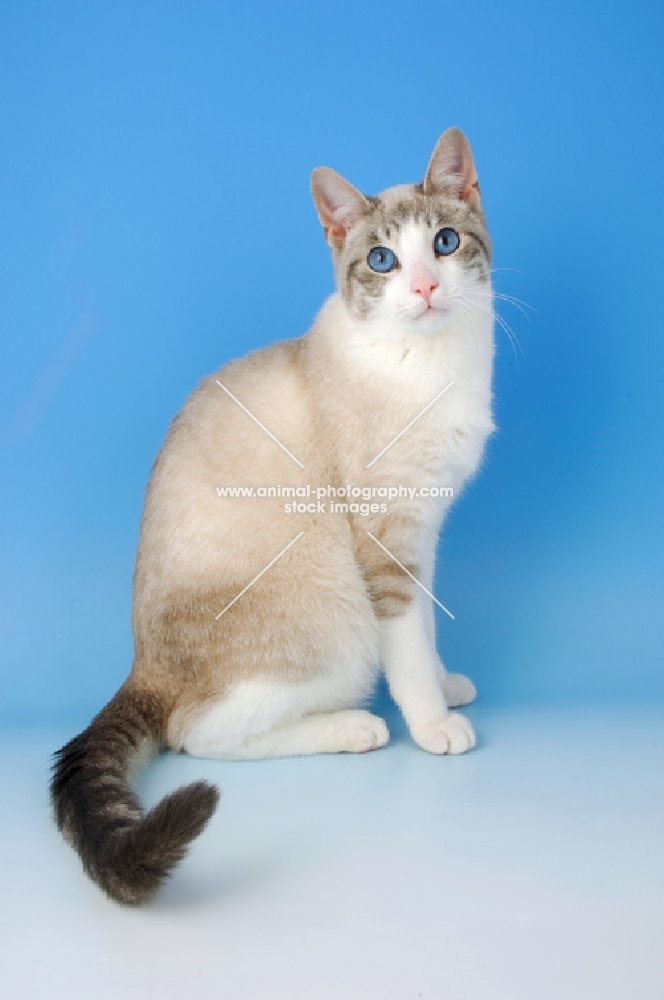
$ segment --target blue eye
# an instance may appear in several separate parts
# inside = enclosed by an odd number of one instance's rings
[[[380,246],[373,248],[368,255],[367,261],[372,270],[382,273],[390,272],[397,264],[397,259],[394,253],[390,249]]]
[[[438,255],[448,255],[453,253],[458,247],[460,243],[460,239],[456,231],[451,228],[442,228],[436,235],[433,242],[434,251]]]

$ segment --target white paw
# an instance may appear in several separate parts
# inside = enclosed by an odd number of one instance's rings
[[[455,707],[465,705],[471,703],[475,698],[477,693],[474,685],[470,679],[459,673],[446,673],[443,679],[443,689],[446,702],[449,707]]]
[[[343,713],[344,717],[339,734],[341,738],[341,751],[362,753],[382,747],[389,741],[389,732],[384,720],[365,711],[358,710]]]
[[[435,754],[460,754],[472,749],[475,745],[476,739],[472,725],[463,715],[456,713],[450,713],[442,718],[419,727],[412,732],[413,738],[418,745],[429,752]]]

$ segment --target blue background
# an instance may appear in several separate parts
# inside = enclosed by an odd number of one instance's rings
[[[662,644],[662,349],[664,13],[661,3],[520,2],[314,3],[24,2],[0,3],[0,398],[2,579],[0,595],[3,716],[12,721],[91,713],[110,697],[129,670],[131,575],[144,485],[168,423],[201,376],[249,349],[305,331],[332,285],[332,269],[307,188],[313,166],[332,165],[369,194],[397,182],[420,180],[437,136],[451,124],[463,128],[473,147],[494,244],[497,288],[530,304],[525,315],[505,302],[499,307],[522,348],[497,329],[496,411],[499,428],[480,476],[456,508],[444,533],[435,593],[457,616],[439,619],[439,644],[449,667],[472,675],[485,702],[655,698],[664,695]]]

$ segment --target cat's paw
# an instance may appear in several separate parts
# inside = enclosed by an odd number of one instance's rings
[[[428,752],[435,754],[461,754],[475,747],[476,739],[472,725],[463,715],[456,713],[450,713],[441,719],[430,722],[412,731],[413,738],[418,745]]]
[[[340,733],[342,751],[349,752],[363,753],[383,746],[389,741],[389,731],[384,720],[363,710],[345,712]]]
[[[469,704],[475,699],[477,692],[475,686],[470,679],[459,673],[446,673],[443,679],[443,689],[447,705],[452,708]]]

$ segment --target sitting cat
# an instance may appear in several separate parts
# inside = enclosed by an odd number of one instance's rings
[[[155,891],[215,810],[219,792],[204,781],[179,789],[144,815],[129,782],[130,770],[149,753],[164,747],[202,757],[246,759],[375,749],[389,740],[385,721],[358,707],[369,696],[380,669],[417,745],[434,754],[461,753],[473,747],[475,736],[466,718],[447,709],[473,700],[475,688],[464,676],[446,674],[436,652],[431,592],[437,534],[452,499],[478,467],[492,423],[493,306],[489,272],[490,248],[470,146],[461,132],[452,128],[440,136],[422,184],[393,187],[375,197],[365,196],[330,168],[312,174],[312,196],[332,254],[337,287],[305,336],[268,347],[228,364],[201,383],[175,419],[154,466],[145,499],[134,580],[133,627],[136,657],[129,678],[87,729],[57,753],[51,792],[58,826],[80,855],[87,872],[114,900],[139,904]],[[399,484],[401,495],[386,504],[347,505],[285,503],[276,489],[262,498],[260,486],[288,484],[291,496],[304,495],[312,483],[377,489]],[[217,487],[231,482],[255,491],[251,499]],[[418,492],[435,484],[447,487],[431,498]]]

